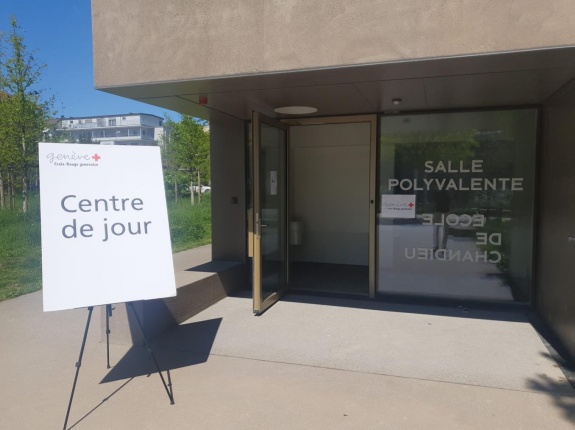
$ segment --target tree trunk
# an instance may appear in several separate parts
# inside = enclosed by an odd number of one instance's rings
[[[15,199],[16,195],[16,189],[15,185],[16,181],[16,175],[14,171],[12,171],[11,186],[11,202],[10,206],[12,210],[16,209]]]
[[[14,187],[13,182],[13,172],[12,168],[9,168],[7,182],[8,180],[7,187],[7,200],[8,198],[7,206],[9,209],[13,209],[13,191]]]
[[[174,193],[175,201],[177,204],[178,200],[178,187],[177,174],[177,170],[174,175]]]
[[[2,171],[0,169],[0,210],[5,209],[5,199],[4,184]]]
[[[201,181],[200,172],[199,169],[197,173],[198,179],[198,204],[202,203],[201,202],[201,193],[202,195],[201,186]]]
[[[29,172],[27,164],[24,164],[24,166],[22,174],[22,212],[27,214],[28,210],[28,201],[29,179]]]
[[[191,205],[193,206],[195,204],[194,199],[194,195],[195,191],[194,190],[193,182],[191,179],[190,184],[190,191]]]
[[[26,128],[25,124],[22,124],[21,133],[22,157],[23,161],[22,178],[22,212],[27,214],[28,210],[28,190],[29,186],[28,167],[26,159],[27,152],[26,137]],[[25,103],[24,98],[24,93],[25,92],[21,91],[21,105],[23,112],[24,110]]]

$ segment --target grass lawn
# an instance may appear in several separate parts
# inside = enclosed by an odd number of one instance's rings
[[[26,214],[5,210],[0,211],[0,301],[35,291],[41,289],[41,266],[39,201],[37,197],[30,202],[30,211]]]
[[[177,203],[173,201],[168,201],[168,213],[170,224],[170,230],[172,246],[172,252],[177,252],[211,243],[211,196],[207,194],[202,196],[202,200],[201,204],[192,206],[189,199],[180,199]]]
[[[0,301],[15,297],[41,289],[42,283],[41,278],[40,221],[39,200],[38,196],[32,196],[30,203],[30,210],[26,215],[16,211],[0,210]],[[211,205],[210,194],[203,196],[201,205],[191,206],[189,199],[183,199],[178,202],[168,201],[168,209],[173,253],[211,243]]]

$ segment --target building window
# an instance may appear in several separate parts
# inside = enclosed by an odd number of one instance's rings
[[[115,126],[116,126],[116,119],[109,119],[108,122],[108,126],[112,127]]]
[[[532,109],[480,112],[463,112],[381,117],[378,218],[378,292],[498,301],[529,302],[532,280],[532,255],[537,111]]]

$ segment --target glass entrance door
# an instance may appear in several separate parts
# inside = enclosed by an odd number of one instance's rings
[[[287,183],[287,160],[288,128],[284,124],[253,111],[252,122],[253,150],[253,190],[254,204],[253,279],[253,309],[256,314],[262,313],[279,299],[287,287],[288,273],[288,239],[287,218],[288,214]]]

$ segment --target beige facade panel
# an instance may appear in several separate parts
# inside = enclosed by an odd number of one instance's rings
[[[526,50],[575,45],[575,6],[572,0],[555,0],[544,2],[537,0],[469,0],[447,1],[411,0],[219,0],[164,0],[160,2],[149,0],[92,0],[95,77],[96,87],[104,88],[154,82],[176,81],[310,69],[360,65],[418,59]]]

